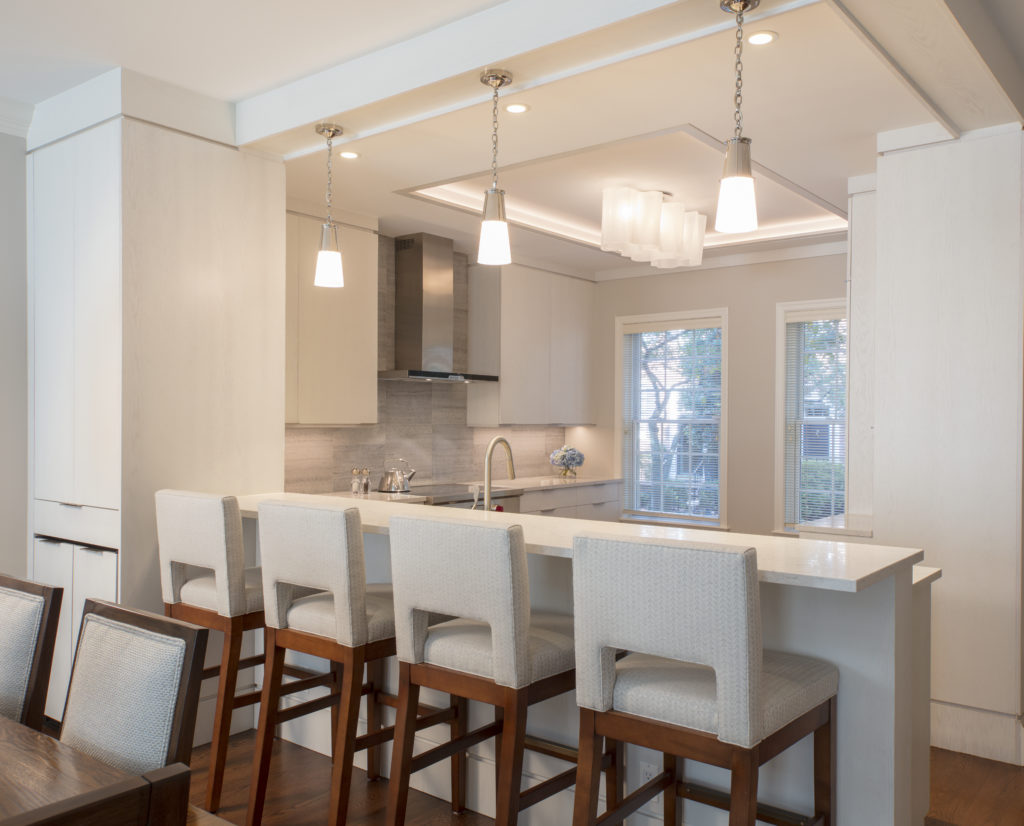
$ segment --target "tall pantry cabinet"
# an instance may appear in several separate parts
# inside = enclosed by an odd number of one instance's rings
[[[91,596],[158,611],[161,601],[152,494],[164,486],[230,493],[280,489],[283,483],[284,395],[284,174],[282,164],[187,134],[119,116],[31,151],[27,162],[31,432],[29,569],[36,579],[66,588],[46,714],[60,718],[83,604]]]

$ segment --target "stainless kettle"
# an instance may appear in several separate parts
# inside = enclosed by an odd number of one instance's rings
[[[388,492],[392,493],[409,491],[409,482],[415,475],[417,470],[409,468],[407,472],[393,466],[390,470],[386,471],[382,477],[378,486],[378,492]],[[404,463],[408,468],[408,462],[400,458],[399,463]]]

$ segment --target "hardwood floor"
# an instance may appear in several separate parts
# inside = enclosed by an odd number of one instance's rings
[[[1024,768],[937,749],[931,749],[931,810],[925,826],[1024,826]],[[274,748],[264,824],[268,826],[321,826],[326,821],[331,763],[327,757],[279,739]],[[255,731],[231,737],[220,816],[234,824],[244,824]],[[408,826],[484,826],[494,821],[477,813],[452,814],[446,802],[412,791],[409,802]],[[355,771],[348,822],[352,826],[380,826],[384,825],[387,781],[368,783],[363,772]],[[193,752],[192,804],[203,805],[210,748],[204,745]]]

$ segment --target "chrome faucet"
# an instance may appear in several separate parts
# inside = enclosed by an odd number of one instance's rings
[[[515,479],[515,471],[511,448],[509,442],[503,437],[497,436],[492,439],[487,448],[485,455],[484,484],[484,511],[489,513],[491,509],[492,465],[493,453],[495,448],[499,443],[503,445],[506,451],[507,471],[509,479]]]

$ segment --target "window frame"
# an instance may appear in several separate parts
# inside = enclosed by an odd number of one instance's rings
[[[727,512],[728,490],[728,308],[721,307],[707,309],[624,316],[615,316],[615,365],[614,370],[615,386],[614,442],[616,475],[623,480],[623,520],[674,525],[682,524],[710,529],[728,530]],[[625,474],[623,464],[623,445],[625,433],[625,420],[623,408],[623,361],[624,335],[642,331],[648,324],[650,331],[718,326],[721,330],[721,407],[719,425],[719,514],[717,520],[682,515],[671,517],[653,513],[649,515],[625,514]]]
[[[799,533],[798,526],[787,527],[785,510],[786,488],[785,470],[786,416],[785,408],[786,394],[786,328],[788,323],[843,319],[847,320],[846,422],[845,428],[847,443],[845,447],[844,482],[847,499],[849,495],[849,449],[850,353],[848,300],[841,298],[786,302],[777,302],[776,307],[775,423],[774,490],[774,531],[779,534],[794,535]]]

